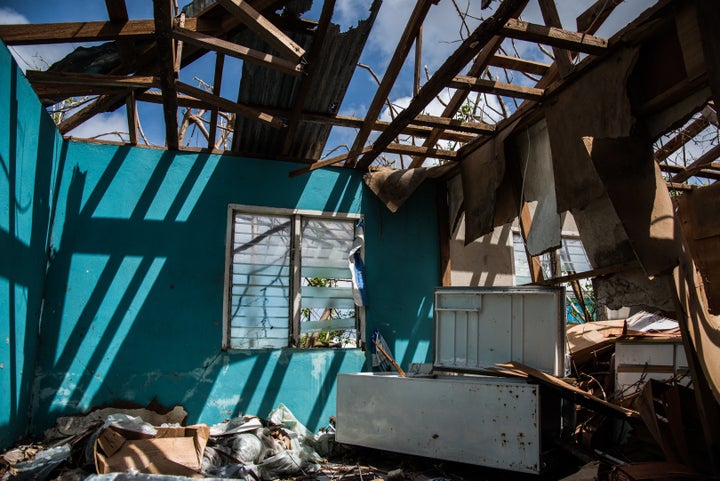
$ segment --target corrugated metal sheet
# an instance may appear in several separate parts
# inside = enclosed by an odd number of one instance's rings
[[[382,0],[375,0],[370,8],[369,16],[355,27],[342,33],[337,25],[331,24],[326,35],[324,44],[315,66],[316,72],[303,109],[312,112],[336,113],[340,106]],[[295,103],[303,77],[293,77],[270,69],[244,62],[238,97],[239,102],[291,110]],[[251,155],[266,156],[277,156],[282,148],[287,129],[274,129],[251,119],[238,117],[234,134],[233,151]],[[300,123],[289,156],[298,159],[317,159],[321,155],[332,126],[307,123]],[[236,41],[251,48],[268,51],[268,47],[252,33],[244,33]],[[312,45],[312,35],[307,33],[285,32],[308,52]]]

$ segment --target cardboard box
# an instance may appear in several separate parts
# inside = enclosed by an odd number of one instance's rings
[[[201,473],[203,453],[209,436],[209,429],[207,425],[197,425],[185,427],[157,427],[157,433],[153,436],[123,429],[110,425],[99,434],[95,444],[95,461],[97,472],[103,474],[132,470],[142,473],[175,475],[191,477],[204,477]]]

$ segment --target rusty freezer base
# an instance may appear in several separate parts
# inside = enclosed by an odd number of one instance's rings
[[[403,378],[393,374],[358,373],[338,375],[337,398],[337,425],[336,440],[341,443],[527,473],[542,473],[547,468],[545,454],[561,431],[561,402],[554,394],[524,380],[484,376],[440,376],[433,378]]]

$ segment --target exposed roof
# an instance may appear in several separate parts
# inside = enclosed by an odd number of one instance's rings
[[[73,96],[94,95],[98,97],[58,123],[64,135],[96,114],[127,107],[129,144],[138,144],[136,101],[162,103],[166,128],[166,147],[175,150],[192,149],[182,143],[183,123],[193,122],[207,131],[209,150],[226,149],[241,155],[293,160],[310,164],[296,173],[335,164],[367,170],[384,153],[412,155],[411,167],[421,166],[426,159],[458,160],[517,118],[531,118],[533,111],[614,49],[630,40],[640,42],[677,25],[673,17],[676,0],[662,0],[610,40],[594,36],[621,0],[591,2],[572,30],[562,26],[554,0],[537,0],[545,25],[519,20],[532,0],[508,0],[489,2],[488,17],[478,25],[422,86],[417,86],[411,101],[390,123],[377,120],[407,58],[419,38],[424,19],[437,0],[417,0],[402,35],[375,94],[368,96],[368,111],[362,119],[337,114],[381,3],[374,0],[366,19],[344,33],[331,22],[336,0],[325,0],[319,22],[304,21],[301,15],[310,8],[311,0],[217,0],[196,0],[179,14],[170,0],[154,0],[154,19],[129,20],[124,1],[106,0],[109,21],[0,26],[0,36],[7,45],[107,41],[105,45],[79,50],[47,72],[27,71],[28,77],[40,98],[51,104]],[[690,170],[667,159],[693,139],[717,132],[717,114],[707,97],[677,119],[657,129],[657,159],[676,185],[698,176],[713,181],[720,177],[718,142],[704,142]],[[707,89],[707,76],[678,75],[675,63],[662,61],[646,67],[649,86],[639,112],[647,117]],[[204,89],[178,80],[178,73],[204,54],[218,52],[215,71]],[[458,115],[472,93],[496,96],[508,119]],[[339,125],[358,129],[349,152],[330,159],[321,159],[331,127]],[[244,59],[238,96],[230,99],[219,96],[225,55]],[[554,63],[521,56],[523,49],[515,49],[512,55],[503,54],[511,41],[540,43],[554,56]],[[441,116],[424,115],[427,105],[447,88],[453,93]],[[231,114],[232,142],[216,144],[222,127],[222,111]],[[443,150],[442,138],[456,141],[461,148]],[[502,69],[517,73],[499,81]],[[200,109],[190,118],[184,107]],[[372,131],[381,132],[370,144]],[[666,82],[652,79],[662,75]]]

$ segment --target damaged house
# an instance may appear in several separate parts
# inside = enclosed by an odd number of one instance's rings
[[[720,9],[713,0],[649,0],[630,18],[616,18],[628,3],[617,0],[585,1],[573,25],[565,21],[555,0],[499,0],[476,2],[477,15],[464,17],[465,32],[434,71],[423,72],[423,26],[434,11],[448,6],[462,16],[462,2],[422,0],[408,2],[397,45],[365,99],[362,117],[341,110],[362,55],[384,11],[381,0],[364,2],[362,18],[346,29],[336,23],[340,3],[333,0],[197,0],[186,6],[154,0],[150,18],[131,18],[124,0],[106,0],[106,17],[96,21],[0,25],[0,360],[0,450],[41,435],[60,418],[110,406],[183,406],[187,437],[207,440],[227,432],[204,428],[249,414],[266,417],[282,403],[312,433],[337,418],[338,439],[345,443],[534,474],[552,469],[547,450],[602,452],[598,439],[587,440],[588,412],[601,412],[609,422],[644,424],[659,447],[660,457],[636,472],[615,456],[602,458],[612,466],[609,479],[652,479],[647,471],[668,476],[668,466],[696,479],[720,474],[720,189],[717,105],[720,100]],[[409,443],[372,444],[372,435],[389,436],[391,419],[373,424],[359,416],[367,396],[382,392],[387,407],[402,402],[392,396],[408,386],[404,372],[435,385],[412,392],[419,409],[408,411],[410,425],[421,417],[419,405],[438,406],[432,391],[457,392],[453,423],[493,396],[469,398],[459,383],[483,383],[493,391],[516,389],[536,398],[535,412],[519,402],[512,415],[537,431],[537,443],[504,439],[489,427],[453,440],[436,431],[408,431]],[[580,385],[577,364],[606,362],[610,381],[626,386],[683,372],[682,395],[660,386],[641,402],[613,397],[613,384]],[[521,331],[513,331],[515,311],[507,317],[484,317],[441,330],[447,311],[470,312],[533,293],[550,293],[542,307],[524,300]],[[78,47],[45,70],[22,70],[9,50],[24,45],[71,44]],[[678,337],[633,341],[631,316],[640,310],[677,323]],[[74,129],[113,111],[128,119],[114,140],[76,139]],[[565,333],[569,305],[587,330],[614,332],[573,351]],[[495,453],[478,459],[446,449],[456,441],[523,452],[516,460]],[[386,107],[410,69],[414,82],[403,108]],[[143,128],[151,115],[162,126],[163,146],[149,146]],[[354,374],[371,372],[380,363],[402,374],[356,377],[368,385],[349,386]],[[486,411],[508,426],[511,418],[502,402]],[[337,131],[350,132],[346,148],[330,151]],[[669,363],[646,354],[669,344]],[[664,396],[667,413],[653,403]],[[429,111],[439,97],[442,112]],[[691,423],[680,413],[697,412]],[[618,24],[604,36],[603,25]]]

